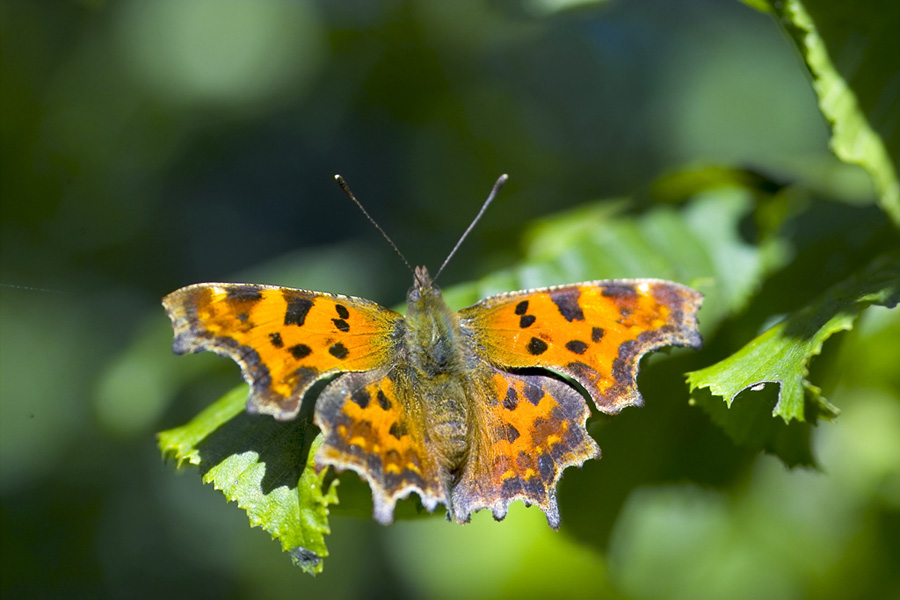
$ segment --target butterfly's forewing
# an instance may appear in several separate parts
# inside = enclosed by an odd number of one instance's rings
[[[372,491],[375,519],[384,524],[392,522],[395,503],[415,491],[430,512],[440,503],[447,503],[447,483],[428,439],[426,423],[427,415],[421,402],[421,391],[413,388],[410,378],[403,375],[403,369],[391,370],[384,368],[375,371],[342,375],[328,385],[317,400],[315,423],[323,431],[324,441],[316,457],[317,469],[331,466],[339,470],[352,469],[368,482]]]
[[[552,377],[540,375],[516,375],[485,366],[472,377],[482,387],[475,396],[478,400],[478,423],[466,467],[452,492],[452,509],[457,522],[467,522],[471,512],[484,508],[491,509],[497,520],[504,518],[511,502],[518,500],[537,505],[545,512],[551,528],[559,528],[559,515],[555,493],[557,483],[566,467],[579,465],[591,458],[599,458],[601,451],[584,427],[590,412],[583,398],[574,388]]]
[[[359,298],[264,285],[205,283],[182,288],[164,297],[163,303],[173,323],[175,334],[173,349],[178,354],[208,350],[230,357],[240,364],[245,379],[252,387],[247,411],[268,414],[284,421],[297,415],[304,392],[318,379],[337,372],[372,370],[388,364],[392,355],[392,337],[401,316],[370,301]]]
[[[572,377],[588,391],[600,411],[615,413],[627,406],[643,404],[635,380],[641,355],[664,346],[701,347],[696,314],[703,296],[687,286],[667,281],[650,279],[596,281],[492,296],[460,312],[460,322],[472,337],[474,351],[480,358],[499,368],[518,368],[541,367]]]

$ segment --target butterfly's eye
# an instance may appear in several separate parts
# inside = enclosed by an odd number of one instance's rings
[[[416,302],[420,300],[421,297],[419,287],[413,286],[409,291],[407,296],[408,302]]]

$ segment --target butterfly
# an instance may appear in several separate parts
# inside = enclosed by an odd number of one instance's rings
[[[315,458],[316,467],[354,471],[371,486],[374,518],[384,524],[392,523],[396,502],[415,492],[428,512],[444,504],[449,518],[464,524],[476,510],[489,509],[499,521],[516,499],[542,508],[552,529],[560,526],[556,487],[564,469],[600,457],[600,449],[584,427],[591,411],[577,383],[602,413],[612,414],[643,403],[635,382],[642,354],[666,346],[701,347],[696,316],[703,296],[685,285],[657,279],[604,280],[498,294],[456,312],[448,307],[425,267],[416,267],[404,315],[359,297],[257,284],[203,283],[180,288],[162,300],[174,327],[174,353],[181,354],[209,350],[236,360],[250,388],[247,411],[285,421],[297,417],[304,402],[315,402],[314,421],[324,438]],[[315,382],[329,380],[315,399],[308,393]],[[505,180],[501,177],[485,207]]]

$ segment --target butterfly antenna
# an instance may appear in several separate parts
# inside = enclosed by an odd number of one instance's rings
[[[467,229],[462,235],[441,266],[432,281],[436,281],[439,276],[468,235],[482,216],[508,179],[508,174],[503,174],[498,179],[494,185],[491,192],[478,213]]]
[[[400,257],[409,270],[415,272],[403,254],[392,240],[378,224],[369,214],[362,205],[355,197],[344,179],[338,173],[334,177],[339,185],[348,196],[357,206],[369,221],[381,234]]]

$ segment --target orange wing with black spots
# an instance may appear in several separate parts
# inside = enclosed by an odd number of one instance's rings
[[[181,288],[165,297],[163,303],[173,323],[175,334],[173,351],[180,354],[210,350],[233,359],[241,365],[244,379],[252,386],[247,411],[268,414],[280,420],[289,420],[298,414],[303,394],[316,380],[337,372],[372,370],[388,364],[392,358],[394,334],[402,320],[400,315],[366,299],[272,286],[244,284],[204,283]]]
[[[356,471],[371,487],[376,520],[391,523],[396,502],[415,491],[430,512],[443,503],[454,520],[465,523],[476,510],[488,508],[501,520],[514,500],[540,506],[554,529],[560,524],[555,489],[564,469],[601,455],[585,427],[590,409],[578,390],[555,376],[520,369],[542,368],[574,378],[585,388],[601,411],[612,413],[642,402],[635,381],[641,356],[659,347],[673,345],[700,347],[696,314],[703,296],[681,284],[651,279],[599,281],[497,295],[456,313],[448,308],[423,267],[416,270],[406,317],[359,298],[263,285],[200,284],[180,289],[163,300],[175,328],[175,353],[211,350],[237,360],[252,388],[247,410],[285,420],[297,416],[304,393],[319,379],[341,372],[323,388],[313,418],[325,437],[315,458],[318,470],[329,466]]]
[[[572,377],[589,392],[598,409],[606,413],[616,413],[626,406],[643,404],[635,382],[641,356],[649,351],[666,346],[700,347],[701,341],[697,328],[697,315],[703,295],[686,286],[669,281],[650,279],[598,281],[497,295],[488,298],[460,312],[460,323],[472,336],[476,355],[499,368],[541,367]]]
[[[372,491],[375,519],[384,524],[392,522],[396,502],[415,491],[428,511],[433,511],[439,503],[447,504],[447,483],[428,439],[425,408],[421,404],[420,396],[409,384],[408,377],[390,378],[387,368],[371,372],[344,375],[328,385],[317,401],[315,424],[323,431],[324,441],[316,457],[317,470],[329,465],[341,470],[350,468],[368,482]]]
[[[481,423],[475,433],[483,438],[472,445],[473,453],[452,493],[453,516],[459,522],[468,522],[471,513],[483,508],[491,509],[496,520],[504,519],[510,503],[518,500],[537,505],[544,511],[551,527],[559,528],[559,514],[555,491],[564,469],[570,466],[580,466],[588,459],[600,457],[600,449],[584,428],[589,411],[584,399],[574,388],[549,376],[511,374],[483,366],[477,377],[483,387],[477,395]]]

